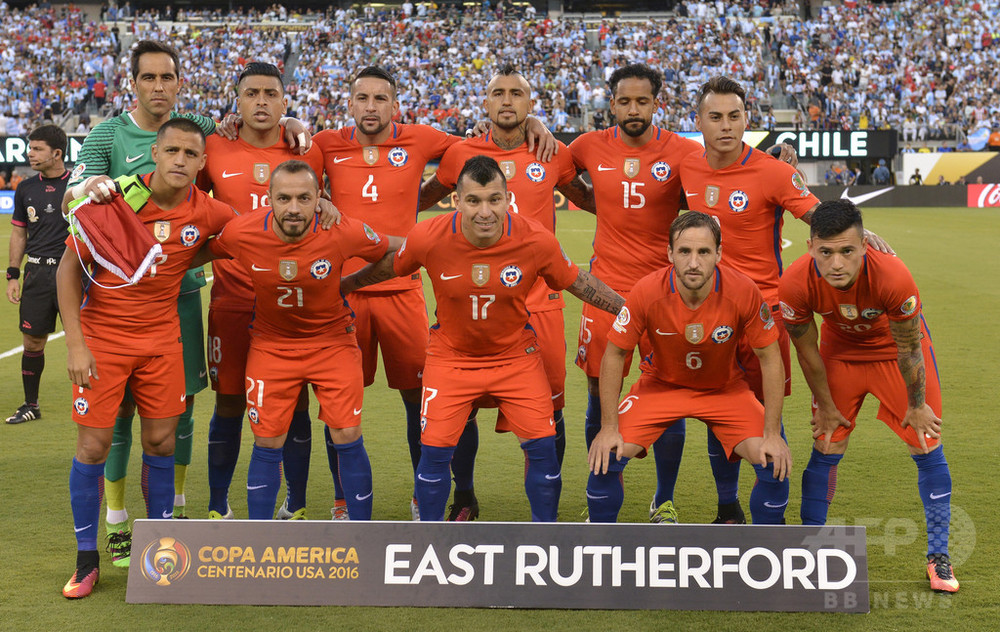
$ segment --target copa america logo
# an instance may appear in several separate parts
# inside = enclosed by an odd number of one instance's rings
[[[162,537],[148,544],[143,551],[140,559],[142,575],[157,586],[168,586],[183,579],[189,570],[191,563],[190,551],[182,542],[171,537]]]

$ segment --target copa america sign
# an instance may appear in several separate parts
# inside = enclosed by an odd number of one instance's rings
[[[230,521],[142,521],[135,522],[132,559],[126,596],[129,603],[422,606],[600,609],[679,609],[694,610],[867,612],[869,608],[865,531],[863,527],[598,524],[352,522]]]

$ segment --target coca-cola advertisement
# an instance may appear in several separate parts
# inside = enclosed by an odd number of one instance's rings
[[[996,207],[1000,207],[1000,184],[978,184],[968,185],[968,207],[973,208]]]

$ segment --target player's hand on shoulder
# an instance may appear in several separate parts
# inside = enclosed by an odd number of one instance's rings
[[[284,137],[289,146],[293,148],[294,152],[299,155],[303,155],[308,152],[312,145],[312,138],[311,133],[307,125],[298,119],[285,117],[281,119],[285,132]]]
[[[797,153],[793,146],[787,143],[780,143],[770,147],[766,152],[781,162],[785,162],[796,168],[799,163]]]
[[[479,137],[484,135],[491,130],[492,124],[488,119],[484,119],[477,122],[471,129],[467,130],[465,134],[466,138]]]
[[[539,161],[545,163],[549,162],[558,151],[558,143],[553,134],[544,125],[540,120],[532,116],[527,116],[525,123],[525,131],[527,144],[529,152],[534,151]]]
[[[619,459],[624,449],[624,443],[621,434],[615,430],[607,428],[602,428],[592,442],[588,455],[589,471],[595,474],[606,474],[612,458]]]
[[[328,230],[335,224],[340,226],[342,219],[342,214],[332,202],[333,201],[321,197],[318,201],[318,207],[320,218],[320,225],[324,230]]]
[[[216,133],[230,141],[234,141],[238,139],[239,135],[239,128],[243,122],[240,114],[231,112],[226,115],[216,127]]]
[[[921,447],[926,454],[929,450],[926,441],[927,438],[940,439],[941,425],[942,421],[928,404],[924,403],[921,407],[915,408],[908,408],[906,413],[901,423],[902,428],[912,427],[916,433]]]
[[[895,255],[895,252],[889,244],[882,238],[873,232],[865,228],[864,234],[867,239],[867,243],[871,245],[877,250],[883,253]]]

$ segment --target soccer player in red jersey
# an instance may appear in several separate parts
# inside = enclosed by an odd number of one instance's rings
[[[869,245],[860,211],[849,199],[821,203],[812,215],[808,253],[794,262],[781,278],[779,293],[785,326],[795,346],[801,368],[812,393],[814,448],[803,474],[801,515],[803,524],[825,524],[836,485],[838,464],[845,452],[865,396],[871,394],[881,402],[877,416],[905,442],[917,467],[919,494],[924,507],[928,535],[927,572],[933,590],[951,592],[959,590],[948,555],[951,476],[940,442],[942,421],[941,392],[931,339],[922,313],[919,292],[907,267],[895,256],[878,251]],[[814,320],[814,312],[822,315],[821,337]]]
[[[427,163],[441,158],[447,149],[461,139],[426,125],[401,124],[393,121],[399,110],[396,81],[390,73],[377,65],[360,70],[353,80],[348,105],[356,126],[318,132],[313,139],[322,151],[333,203],[346,214],[366,222],[376,230],[389,235],[405,235],[416,224],[420,187]],[[408,441],[412,465],[415,470],[420,457],[419,409],[421,393],[421,378],[426,347],[428,322],[420,275],[416,272],[405,278],[394,278],[357,292],[350,299],[356,315],[357,337],[362,353],[366,386],[373,383],[377,367],[377,355],[380,347],[389,387],[400,391],[406,415]],[[349,273],[362,268],[364,261],[349,261],[344,270]],[[549,134],[536,120],[532,119],[536,134],[528,141],[531,146],[540,131]],[[329,450],[331,470],[336,472],[336,452]],[[411,515],[416,519],[419,515],[417,504],[411,500]],[[461,460],[468,463],[470,481],[473,456]]]
[[[607,310],[619,309],[623,299],[590,273],[578,269],[562,252],[553,234],[539,224],[509,211],[511,199],[500,165],[485,155],[467,160],[457,180],[457,188],[452,198],[457,211],[422,222],[412,229],[395,257],[392,268],[396,275],[408,275],[424,267],[434,283],[437,322],[431,329],[422,385],[421,430],[422,449],[415,484],[422,520],[442,520],[450,490],[449,472],[453,454],[475,400],[488,395],[497,402],[503,417],[496,427],[501,431],[514,431],[526,456],[525,486],[534,521],[555,521],[561,484],[560,468],[556,456],[552,401],[535,334],[528,324],[527,299],[538,276],[554,289],[567,289],[579,298]],[[380,265],[344,280],[345,291],[386,276],[388,266]]]
[[[422,184],[420,197],[421,211],[431,207],[455,188],[459,173],[468,159],[477,155],[486,155],[495,159],[503,169],[512,201],[509,210],[538,222],[551,232],[555,233],[555,213],[553,192],[557,189],[579,206],[593,207],[592,190],[578,175],[568,148],[558,142],[559,150],[549,163],[543,164],[527,146],[526,118],[534,106],[529,81],[510,64],[506,64],[487,85],[484,106],[492,125],[490,133],[457,143],[446,151],[435,174]],[[527,302],[530,326],[535,330],[553,401],[558,461],[562,463],[566,444],[563,411],[565,399],[565,334],[562,310],[565,305],[561,293],[549,288],[540,277],[530,292]],[[475,519],[479,512],[473,486],[473,462],[463,467],[454,467],[455,483],[455,501],[449,512],[449,520]],[[463,435],[462,444],[477,447],[478,434],[474,411],[467,430]],[[456,458],[475,458],[475,450],[456,453]]]
[[[317,175],[307,163],[291,159],[277,166],[271,175],[269,194],[272,209],[262,208],[234,220],[210,246],[214,255],[232,257],[249,273],[256,296],[251,343],[246,365],[248,415],[255,439],[248,475],[248,510],[250,519],[271,519],[280,485],[281,454],[301,388],[311,383],[320,405],[320,417],[326,425],[339,457],[339,468],[349,516],[357,520],[370,520],[372,508],[371,469],[360,428],[363,393],[360,354],[354,334],[353,313],[339,292],[342,264],[352,256],[374,262],[395,251],[401,239],[382,236],[360,221],[344,218],[342,224],[327,231],[321,230],[316,212],[320,189]]]
[[[783,394],[782,371],[775,324],[771,312],[754,283],[743,274],[719,265],[722,250],[720,228],[710,216],[692,211],[674,220],[669,233],[669,254],[672,265],[649,274],[636,283],[612,327],[601,367],[602,428],[592,443],[588,456],[591,474],[586,491],[591,522],[615,522],[624,497],[621,472],[631,457],[644,456],[649,445],[678,417],[693,416],[709,424],[730,459],[744,458],[753,464],[758,478],[749,505],[755,524],[783,524],[788,495],[787,479],[792,458],[780,431]],[[737,342],[744,339],[755,352],[762,366],[764,401],[762,406],[750,389],[737,362]],[[618,406],[624,363],[642,336],[647,335],[652,351],[642,363],[642,376]]]
[[[280,72],[273,64],[251,62],[243,69],[236,85],[237,107],[243,121],[236,142],[214,134],[207,139],[207,161],[198,178],[198,186],[245,214],[269,205],[268,186],[272,170],[286,160],[298,158],[308,163],[315,173],[323,174],[323,160],[321,150],[314,145],[301,158],[285,139],[280,121],[286,110],[286,98]],[[243,414],[246,407],[245,371],[255,296],[249,275],[238,262],[223,259],[213,262],[213,282],[208,321],[208,370],[212,386],[216,393],[216,406],[208,431],[209,518],[233,517],[228,501],[229,488],[239,455]],[[288,495],[278,514],[279,518],[304,518],[311,447],[311,432],[307,391],[303,390],[292,417],[289,440],[285,442],[283,468],[287,483]],[[346,506],[340,513],[346,519]]]
[[[206,195],[191,184],[204,162],[205,135],[196,123],[177,117],[163,124],[151,149],[157,170],[142,178],[152,192],[148,202],[136,215],[162,245],[163,250],[152,273],[133,286],[108,290],[102,285],[118,285],[118,279],[102,267],[95,273],[84,305],[81,284],[82,267],[91,263],[85,247],[70,236],[57,273],[58,297],[67,339],[69,376],[74,385],[73,418],[78,427],[78,441],[70,477],[70,495],[78,547],[77,570],[62,592],[68,598],[86,597],[98,580],[98,558],[96,544],[104,463],[110,448],[115,417],[127,382],[130,386],[140,415],[143,452],[143,487],[149,518],[171,518],[174,492],[174,431],[180,415],[185,409],[185,382],[176,303],[182,277],[193,261],[200,245],[236,215],[231,207]],[[85,186],[84,195],[97,190],[97,183]]]

